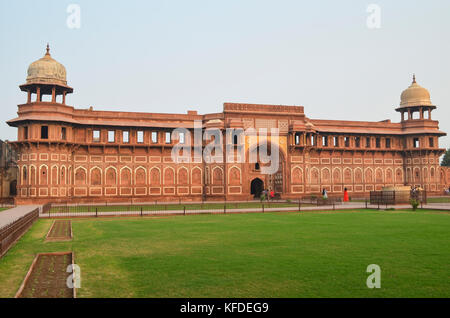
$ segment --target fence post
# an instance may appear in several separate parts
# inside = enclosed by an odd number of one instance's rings
[[[333,199],[333,210],[335,210],[335,201]]]
[[[141,205],[140,212],[142,218],[143,215],[143,209]]]
[[[98,217],[98,208],[96,208],[96,217]]]
[[[262,204],[262,213],[264,213],[264,204]]]
[[[226,214],[226,202],[224,205],[224,214]]]
[[[365,202],[365,207],[367,210],[368,206],[368,202],[366,197]]]
[[[298,206],[298,210],[300,213],[301,209],[301,203],[299,199]]]
[[[186,206],[183,206],[183,214],[186,215]]]

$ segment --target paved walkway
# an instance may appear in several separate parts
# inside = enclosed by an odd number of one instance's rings
[[[27,205],[25,206],[20,206],[13,208],[0,212],[0,229],[7,225],[28,214],[35,210],[35,209],[41,207],[38,205]]]

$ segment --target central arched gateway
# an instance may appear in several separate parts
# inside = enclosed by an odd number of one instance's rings
[[[256,178],[252,180],[251,185],[251,194],[254,195],[255,198],[260,198],[261,194],[264,189],[264,183],[261,179],[257,178]]]
[[[270,141],[265,144],[259,145],[253,145],[249,147],[246,158],[256,160],[256,162],[250,160],[247,167],[250,179],[255,178],[264,180],[263,185],[263,190],[265,189],[274,190],[278,194],[283,194],[286,190],[286,176],[284,175],[286,162],[284,153],[277,144],[272,144]],[[261,158],[260,156],[261,150],[263,154],[271,157],[272,152],[276,152],[278,154],[278,158],[274,157],[278,160],[278,168],[273,174],[263,174],[262,168],[270,166],[273,162],[265,163],[261,162]],[[250,189],[250,193],[254,195],[253,183],[254,179],[253,180]]]

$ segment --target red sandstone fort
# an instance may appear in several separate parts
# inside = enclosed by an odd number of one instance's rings
[[[191,110],[184,114],[143,113],[102,111],[90,109],[77,109],[66,104],[66,95],[74,91],[67,83],[65,67],[52,58],[48,47],[45,56],[29,65],[26,83],[19,88],[27,94],[27,102],[18,106],[18,117],[6,122],[11,126],[18,128],[18,140],[12,143],[19,156],[16,203],[75,202],[135,201],[206,200],[243,200],[251,198],[265,188],[272,188],[283,198],[296,198],[319,193],[326,188],[330,195],[340,195],[346,187],[351,195],[360,196],[387,186],[419,186],[431,193],[442,193],[442,189],[450,184],[450,170],[439,166],[439,158],[445,150],[439,148],[439,137],[447,134],[439,130],[438,121],[432,119],[431,114],[436,107],[431,102],[429,92],[418,84],[414,78],[412,83],[401,95],[401,102],[397,109],[402,120],[396,124],[390,121],[374,122],[330,120],[317,120],[306,117],[303,107],[225,103],[222,112],[201,115]],[[221,164],[199,159],[188,162],[174,162],[170,152],[177,141],[171,134],[176,127],[193,130],[195,122],[201,122],[201,129],[215,128],[224,134],[227,128],[242,129],[278,128],[280,136],[276,139],[269,135],[267,140],[280,155],[279,169],[274,174],[262,174],[260,162],[235,162],[225,159]],[[240,148],[247,155],[255,149],[250,136],[238,135],[232,139],[233,147]],[[51,101],[43,101],[43,95],[51,95]]]

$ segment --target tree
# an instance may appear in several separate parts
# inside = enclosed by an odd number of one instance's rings
[[[441,166],[445,166],[450,167],[450,148],[449,148],[444,155],[443,159],[441,163]]]

